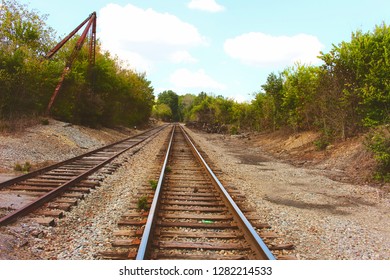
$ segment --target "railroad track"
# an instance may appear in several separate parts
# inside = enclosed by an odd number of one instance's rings
[[[110,259],[228,259],[276,259],[271,250],[278,251],[294,248],[291,244],[267,246],[258,233],[270,225],[259,223],[255,217],[251,216],[251,209],[240,210],[233,198],[244,208],[245,200],[236,190],[226,190],[198,151],[190,138],[181,126],[174,126],[169,142],[166,155],[162,158],[162,165],[155,192],[149,187],[145,186],[139,190],[140,199],[147,198],[147,205],[148,211],[133,207],[123,215],[118,223],[119,230],[113,233],[116,239],[112,242],[113,250],[102,252],[103,258]],[[276,238],[275,233],[265,232],[266,239]],[[280,259],[286,258],[281,255]]]
[[[121,164],[112,162],[120,155],[139,145],[154,136],[167,126],[161,126],[139,134],[75,157],[12,179],[4,182],[0,183],[0,202],[3,201],[3,205],[0,209],[0,226],[11,223],[17,219],[33,212],[36,221],[41,224],[52,225],[55,223],[55,218],[62,218],[64,211],[69,211],[72,206],[76,205],[78,200],[81,199],[94,188],[99,185],[102,173],[111,173]],[[100,175],[96,174],[100,171]]]

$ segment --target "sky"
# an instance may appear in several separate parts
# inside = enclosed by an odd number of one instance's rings
[[[352,32],[359,30],[365,32],[372,31],[376,26],[383,23],[390,24],[390,0],[330,0],[324,1],[302,0],[136,0],[69,0],[65,1],[43,0],[17,0],[40,14],[48,16],[47,24],[55,30],[59,39],[64,37],[93,12],[97,12],[97,36],[103,48],[120,59],[123,66],[145,74],[151,82],[156,95],[165,90],[172,90],[180,95],[188,93],[198,94],[202,91],[211,94],[224,96],[240,102],[250,101],[261,88],[270,73],[277,73],[298,62],[310,65],[318,65],[322,63],[317,57],[321,51],[326,53],[343,41],[350,41]]]

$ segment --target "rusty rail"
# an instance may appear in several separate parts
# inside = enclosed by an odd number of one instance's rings
[[[256,259],[274,260],[276,259],[272,253],[254,229],[251,224],[226,190],[216,176],[199,152],[190,138],[183,128],[180,125],[180,129],[183,134],[186,141],[190,147],[193,155],[197,158],[198,162],[202,165],[203,169],[207,174],[216,190],[229,210],[239,230],[241,231],[244,238],[249,245]],[[153,243],[154,237],[154,229],[158,216],[160,204],[160,198],[162,191],[166,167],[170,156],[174,133],[179,128],[174,128],[170,140],[164,162],[160,175],[157,188],[155,193],[141,240],[136,257],[137,260],[150,259],[150,248]],[[196,223],[194,226],[198,226]]]
[[[176,126],[173,126],[171,136],[168,145],[167,151],[165,157],[160,174],[158,182],[155,193],[149,213],[146,225],[145,226],[141,241],[136,258],[138,260],[142,260],[146,258],[146,255],[151,245],[151,242],[153,238],[153,230],[155,226],[156,216],[158,211],[159,203],[161,195],[161,191],[167,165],[171,149]]]
[[[226,204],[233,214],[234,219],[238,224],[240,229],[243,231],[248,242],[254,249],[257,255],[261,259],[274,260],[275,258],[264,242],[256,232],[251,224],[245,216],[229,194],[201,155],[188,135],[182,127],[181,128],[187,141],[190,145],[194,154],[199,160],[199,161],[206,170],[211,179],[213,184],[222,196]]]

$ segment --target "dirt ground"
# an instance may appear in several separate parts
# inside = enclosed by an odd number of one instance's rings
[[[243,144],[251,146],[259,146],[266,153],[274,158],[294,165],[298,167],[307,167],[327,171],[327,176],[339,181],[348,182],[359,184],[375,184],[372,179],[372,174],[374,173],[376,164],[375,161],[364,145],[364,135],[330,145],[324,150],[318,150],[313,143],[319,136],[316,132],[305,132],[292,134],[284,132],[275,132],[273,133],[255,134],[238,137],[241,138]]]

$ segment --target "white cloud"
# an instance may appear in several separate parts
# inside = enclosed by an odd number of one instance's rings
[[[224,6],[220,5],[214,0],[192,0],[188,5],[189,8],[194,9],[206,11],[211,12],[219,12],[224,10],[225,8]]]
[[[226,40],[224,44],[224,49],[227,54],[233,58],[237,59],[246,64],[260,66],[281,66],[293,63],[298,61],[309,64],[316,64],[319,60],[317,57],[321,49],[324,47],[320,41],[314,36],[304,34],[300,34],[293,36],[273,36],[262,33],[251,32]]]
[[[222,90],[226,89],[226,86],[216,81],[205,73],[204,69],[200,69],[194,72],[187,69],[182,68],[175,71],[170,77],[170,81],[174,86],[174,87],[182,90],[187,89],[200,89],[206,91],[212,89],[217,89]]]
[[[245,103],[250,101],[251,97],[248,95],[246,96],[242,94],[232,94],[227,97],[231,99],[232,99],[237,102],[240,103]]]
[[[118,56],[125,54],[125,58],[138,58],[128,62],[138,70],[147,70],[153,68],[153,62],[164,60],[169,60],[173,53],[186,51],[190,48],[206,44],[205,39],[201,36],[196,27],[183,21],[174,15],[167,13],[161,13],[151,9],[142,9],[130,4],[123,7],[116,4],[109,4],[101,9],[98,16],[100,30],[98,36],[102,43],[103,48]]]
[[[197,61],[189,52],[185,51],[178,51],[176,52],[171,54],[170,59],[171,57],[172,62],[177,63],[196,63]]]

